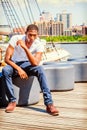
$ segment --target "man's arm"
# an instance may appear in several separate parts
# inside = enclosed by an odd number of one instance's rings
[[[27,79],[28,77],[25,71],[17,65],[11,60],[11,58],[14,52],[14,48],[10,45],[9,45],[6,51],[5,60],[5,62],[11,66],[18,71],[19,76],[23,79]]]

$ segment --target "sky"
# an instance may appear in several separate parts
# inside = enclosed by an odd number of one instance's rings
[[[39,6],[40,4],[41,9],[52,13],[55,18],[57,12],[58,13],[62,13],[63,9],[64,10],[68,13],[72,13],[72,24],[74,25],[78,24],[79,25],[83,23],[86,23],[87,25],[87,0],[38,0]]]
[[[66,11],[66,13],[71,13],[72,15],[72,23],[73,27],[75,25],[83,25],[81,24],[86,23],[87,26],[87,23],[87,0],[37,0],[38,4],[42,13],[42,11],[50,12],[52,14],[53,18],[56,17],[57,12],[58,13],[63,13],[61,12]],[[34,18],[36,21],[39,20],[39,13],[38,8],[36,11],[36,6],[34,5],[35,0],[28,0],[30,1],[30,5],[32,8],[32,10]],[[0,25],[7,24],[7,21],[2,8],[1,4],[1,0],[0,1]],[[24,7],[24,5],[23,0],[18,0],[20,1],[22,10],[24,13],[24,17],[28,17],[26,13],[27,12],[24,12],[25,5]],[[21,15],[19,12],[18,14],[21,19],[22,23],[23,22],[23,18],[22,20]],[[13,4],[16,6],[14,7],[17,8],[17,4],[15,3]],[[17,1],[15,0],[14,0],[14,2]],[[18,13],[18,10],[16,9],[17,10]],[[27,21],[27,18],[26,19]]]

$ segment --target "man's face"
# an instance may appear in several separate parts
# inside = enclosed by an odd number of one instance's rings
[[[31,30],[27,32],[26,36],[28,41],[31,42],[32,42],[37,38],[38,34],[37,30]]]

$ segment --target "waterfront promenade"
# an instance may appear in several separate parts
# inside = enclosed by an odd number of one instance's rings
[[[57,108],[59,109],[61,115],[54,117],[46,113],[45,107],[43,103],[43,96],[41,92],[40,95],[40,101],[36,104],[30,106],[24,107],[16,107],[15,111],[12,113],[5,113],[5,108],[0,108],[0,130],[87,130],[87,82],[85,83],[75,83],[74,86],[74,90],[70,91],[58,92],[52,92],[53,99]],[[64,48],[67,49],[65,50],[72,49],[68,51],[73,55],[74,58],[76,56],[85,57],[87,54],[86,48],[87,44],[79,44],[79,47],[77,44],[71,45],[68,44],[68,48]],[[78,52],[76,46],[78,46]]]
[[[38,104],[33,105],[25,107],[16,107],[15,111],[12,113],[5,113],[4,110],[6,109],[0,109],[0,130],[87,130],[87,83],[75,83],[74,88],[75,89],[71,91],[59,92],[52,92],[53,98],[56,106],[59,110],[60,111],[60,115],[58,116],[52,116],[46,113],[44,104],[43,103],[43,97],[41,92],[40,94],[40,100]]]

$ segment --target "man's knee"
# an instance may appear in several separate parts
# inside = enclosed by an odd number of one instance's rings
[[[4,75],[8,74],[8,75],[13,73],[13,68],[10,66],[9,65],[5,66],[2,70],[2,74]]]

